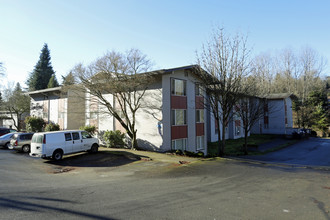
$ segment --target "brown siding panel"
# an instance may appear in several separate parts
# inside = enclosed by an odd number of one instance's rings
[[[185,125],[181,126],[172,126],[171,129],[171,138],[172,140],[175,139],[187,138],[188,137],[187,126],[188,125]]]
[[[171,108],[174,109],[187,109],[187,97],[185,96],[171,96]]]
[[[195,99],[196,105],[195,103],[196,109],[204,109],[204,97],[196,96]]]
[[[204,134],[204,123],[196,123],[196,136],[203,136]]]

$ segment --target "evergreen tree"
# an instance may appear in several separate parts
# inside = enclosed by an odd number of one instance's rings
[[[42,89],[46,89],[50,80],[53,75],[55,76],[55,73],[51,64],[51,61],[50,52],[48,48],[48,45],[45,43],[41,51],[40,55],[39,60],[35,66],[34,70],[31,72],[29,77],[27,81],[27,84],[29,88],[29,91],[39,90]]]
[[[48,83],[47,88],[52,88],[60,86],[59,85],[59,84],[55,76],[55,74],[53,74],[50,79]]]

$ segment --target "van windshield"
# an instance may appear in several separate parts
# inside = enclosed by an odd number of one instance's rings
[[[43,135],[39,135],[35,134],[34,136],[33,134],[32,141],[30,142],[35,143],[43,143]]]

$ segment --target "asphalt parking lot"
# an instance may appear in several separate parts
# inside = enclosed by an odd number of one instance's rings
[[[251,163],[238,160],[216,158],[200,160],[195,158],[179,157],[149,152],[104,149],[99,153],[94,155],[83,153],[65,157],[63,161],[55,162],[32,158],[27,155],[7,150],[0,150],[0,205],[1,219],[213,219],[330,219],[330,172],[326,170],[309,169],[283,166],[279,165]]]
[[[250,156],[243,156],[242,158],[250,159],[259,161],[263,161],[269,163],[277,163],[291,165],[303,166],[313,168],[330,169],[330,139],[312,138],[308,138],[310,139],[300,141],[290,146],[280,150],[270,153],[264,155]]]

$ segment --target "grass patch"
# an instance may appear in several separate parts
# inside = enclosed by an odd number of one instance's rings
[[[226,140],[225,153],[225,155],[229,156],[233,156],[244,155],[243,149],[242,149],[244,142],[244,138],[241,138],[237,139],[230,139]],[[248,137],[248,144],[253,145],[258,145],[260,144],[269,142],[274,139],[278,138],[278,135],[265,134],[261,134],[259,135],[255,134]],[[210,156],[214,156],[218,155],[218,142],[210,142],[212,143],[208,143],[208,153]],[[264,153],[265,152],[261,152],[249,151],[249,154],[259,153],[257,154]]]
[[[265,151],[259,152],[261,151],[250,152],[249,155],[262,155],[273,152],[280,150],[289,146],[298,142],[298,140],[293,140],[288,142],[273,148],[271,148]]]

